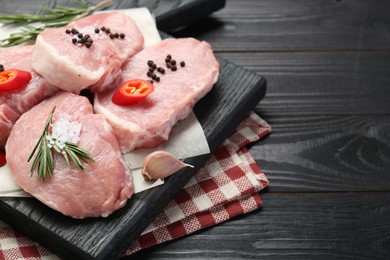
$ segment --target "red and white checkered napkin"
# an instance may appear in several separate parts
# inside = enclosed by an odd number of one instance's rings
[[[236,130],[223,144],[218,150],[176,196],[174,200],[169,203],[161,214],[157,216],[156,220],[150,224],[138,239],[124,254],[128,255],[142,249],[187,235],[201,229],[227,220],[231,218],[254,210],[263,205],[258,192],[268,185],[268,180],[259,168],[245,146],[249,143],[256,141],[271,132],[271,127],[253,112],[239,126]]]
[[[206,227],[225,221],[231,218],[255,210],[263,204],[257,192],[267,186],[268,182],[265,176],[258,167],[245,146],[250,143],[258,140],[271,132],[271,127],[253,112],[240,125],[236,130],[223,144],[218,150],[169,204],[153,223],[149,225],[136,242],[123,254],[128,255],[145,248],[184,236]],[[0,221],[0,260],[5,259],[58,259],[55,255],[43,247],[16,231],[7,224]]]

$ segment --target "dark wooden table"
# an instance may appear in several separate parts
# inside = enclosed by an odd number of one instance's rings
[[[274,133],[249,148],[252,154],[269,179],[271,185],[261,193],[264,204],[261,209],[216,226],[203,230],[184,238],[139,252],[131,257],[135,259],[213,258],[228,259],[318,259],[390,259],[390,1],[336,0],[302,0],[298,1],[280,0],[227,0],[226,8],[173,34],[178,37],[190,36],[209,41],[220,56],[268,78],[268,87],[266,96],[256,108],[256,112],[271,124]]]
[[[390,259],[390,0],[369,1],[357,0],[227,0],[225,8],[189,26],[171,34],[177,37],[191,36],[210,42],[218,55],[265,77],[268,81],[267,95],[256,108],[256,112],[271,124],[274,133],[250,147],[250,151],[270,181],[270,186],[260,194],[265,205],[259,210],[177,240],[136,253],[125,259],[181,259],[185,258],[208,259],[319,259]],[[11,1],[0,0],[2,4],[11,7]],[[33,3],[41,1],[30,1],[25,10],[30,10]],[[134,1],[141,6],[143,1]]]

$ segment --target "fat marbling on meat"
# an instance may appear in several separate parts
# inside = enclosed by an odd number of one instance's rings
[[[151,80],[147,75],[149,68],[147,64],[149,60],[153,61],[157,67],[165,68],[165,73],[153,72],[160,78],[160,82],[154,81],[154,91],[145,99],[135,105],[125,106],[117,106],[111,100],[115,90],[95,94],[94,105],[95,112],[104,115],[113,128],[121,146],[122,152],[127,152],[137,148],[149,148],[157,146],[167,139],[172,128],[177,121],[186,118],[190,113],[196,102],[211,90],[218,77],[219,71],[219,64],[214,55],[211,47],[208,43],[191,38],[182,38],[178,39],[167,39],[143,50],[132,57],[124,66],[122,76],[122,83],[130,79],[138,79]],[[165,60],[167,55],[171,55],[172,59],[176,61],[176,71],[167,68]],[[183,67],[179,63],[183,61],[185,63]]]
[[[33,69],[43,76],[44,79],[51,84],[69,92],[78,93],[83,89],[90,88],[92,92],[100,92],[111,88],[112,84],[120,74],[122,65],[124,61],[142,49],[144,40],[140,31],[134,21],[121,11],[115,11],[110,13],[100,13],[91,15],[76,21],[62,28],[48,28],[38,35],[35,45],[32,62]],[[66,29],[70,30],[75,29],[84,36],[89,35],[93,42],[90,48],[87,48],[85,44],[75,44],[71,42],[73,38],[79,40],[78,36],[71,33],[66,33]],[[110,38],[111,33],[124,34],[125,38]],[[110,33],[104,31],[100,29],[103,27],[110,29]],[[100,28],[98,33],[94,32],[96,28]]]
[[[32,74],[32,78],[28,85],[24,88],[11,91],[0,91],[0,149],[4,148],[6,141],[13,126],[17,119],[25,112],[44,99],[53,95],[58,91],[58,89],[45,83],[40,75],[33,71],[31,67],[31,59],[34,46],[30,45],[25,45],[21,46],[18,46],[0,49],[0,63],[4,66],[5,70],[10,69],[15,69],[28,71]]]
[[[117,140],[114,135],[111,127],[102,116],[93,113],[92,107],[87,98],[70,93],[61,91],[54,96],[43,101],[22,115],[13,127],[6,146],[7,156],[7,162],[15,180],[23,189],[50,207],[68,216],[75,218],[106,216],[125,205],[127,200],[134,192],[131,178],[131,174],[122,158]],[[33,160],[26,162],[29,156],[43,131],[45,123],[54,106],[56,107],[53,117],[53,124],[62,115],[67,114],[72,122],[82,123],[82,127],[77,145],[90,152],[95,162],[87,162],[85,170],[81,170],[72,164],[68,167],[62,155],[53,150],[54,164],[53,176],[42,179],[37,179],[37,170],[30,177],[30,168]]]

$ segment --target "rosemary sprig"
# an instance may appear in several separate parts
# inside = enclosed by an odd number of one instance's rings
[[[87,3],[81,1],[77,1],[78,6],[76,7],[59,6],[55,8],[44,8],[41,10],[42,14],[0,14],[0,23],[7,24],[27,24],[21,31],[22,32],[13,33],[7,38],[0,40],[0,47],[9,47],[35,40],[38,34],[47,28],[61,27],[66,25],[73,21],[87,16],[94,12],[98,8],[113,0],[105,0],[90,8]],[[36,23],[37,21],[43,24],[39,26],[31,26],[30,23]]]
[[[37,152],[32,164],[30,171],[31,177],[37,167],[37,171],[38,179],[44,179],[48,175],[52,178],[54,165],[53,162],[53,158],[52,151],[48,143],[48,137],[50,136],[49,129],[52,122],[52,117],[55,110],[55,106],[49,116],[45,124],[44,129],[38,141],[29,157],[27,162],[30,162],[36,152]],[[75,143],[66,142],[64,147],[62,149],[55,144],[52,145],[56,152],[62,154],[65,160],[67,165],[70,166],[69,156],[71,159],[78,169],[84,170],[85,166],[82,164],[90,161],[95,162],[90,153],[84,149],[80,148]]]

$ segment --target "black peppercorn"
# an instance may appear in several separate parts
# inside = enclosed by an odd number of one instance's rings
[[[181,61],[180,64],[181,67],[185,67],[185,62],[183,61]]]
[[[148,71],[146,75],[149,77],[150,77],[154,74],[152,72]]]
[[[172,66],[171,69],[172,71],[176,71],[177,69],[177,67],[176,66]]]
[[[153,84],[155,82],[152,80],[148,80],[149,83]]]
[[[124,39],[125,38],[125,34],[122,33],[119,35],[121,39]]]
[[[163,74],[165,73],[165,72],[164,68],[160,67],[159,68],[158,66],[157,71]]]
[[[109,37],[112,39],[115,37],[114,34],[110,34]]]
[[[106,28],[104,26],[99,29],[104,32],[105,32]]]
[[[99,33],[100,31],[100,29],[99,28],[95,28],[95,33]]]
[[[73,28],[72,30],[71,28],[71,33],[75,35],[79,33],[78,32],[77,30]]]
[[[76,38],[72,38],[72,43],[75,43],[73,44],[77,43],[77,39]]]
[[[4,71],[4,67],[1,63],[0,65],[0,72],[3,72]]]
[[[92,44],[92,42],[86,42],[85,46],[88,48],[90,48]]]
[[[176,61],[175,60],[172,60],[170,61],[171,65],[174,65],[172,66],[176,65]]]
[[[71,32],[71,30],[70,29],[66,29],[65,32],[66,34],[70,34]]]
[[[150,67],[152,67],[154,63],[152,60],[148,60],[147,65]]]

